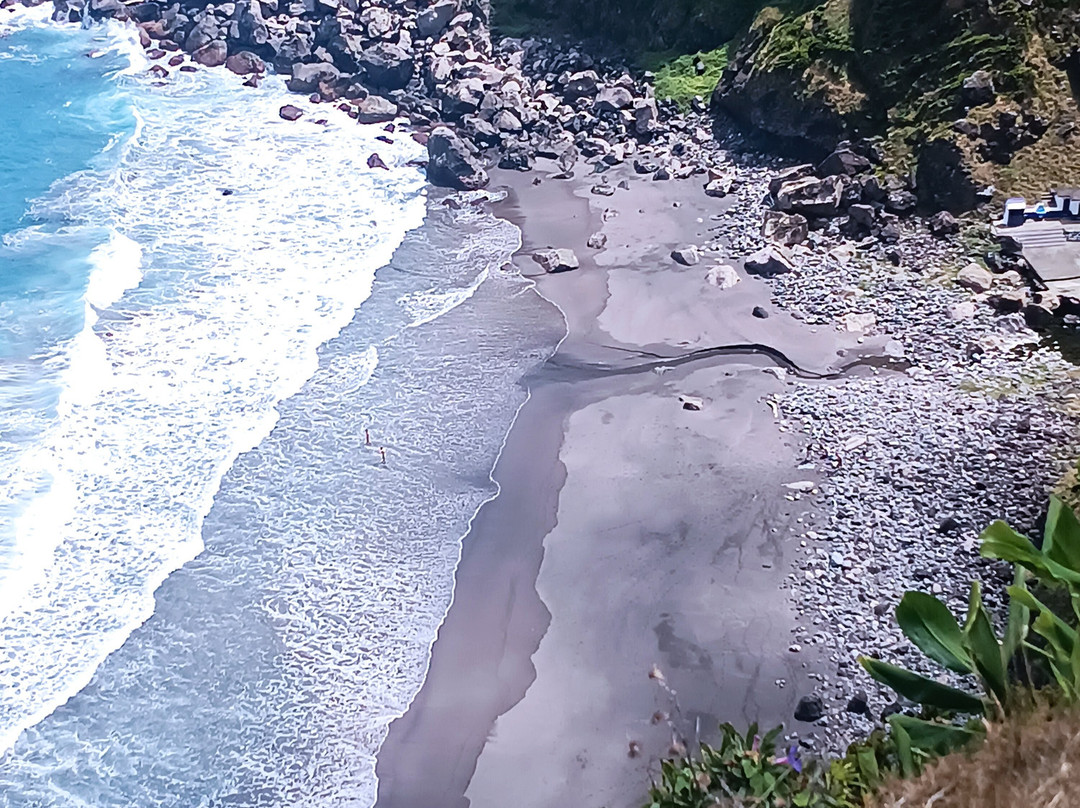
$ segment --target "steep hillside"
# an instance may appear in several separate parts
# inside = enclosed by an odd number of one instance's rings
[[[844,136],[883,136],[883,152],[894,169],[917,168],[921,195],[954,210],[973,206],[978,191],[992,184],[1002,194],[1039,195],[1052,183],[1073,184],[1080,180],[1077,96],[1080,92],[1080,10],[1071,0],[1046,0],[1028,5],[1014,0],[830,0],[798,14],[765,7],[750,26],[714,94],[715,107],[764,132],[824,150]]]
[[[888,171],[917,173],[923,201],[955,210],[971,208],[990,185],[998,198],[1010,193],[1037,197],[1052,184],[1080,185],[1080,2],[1069,0],[797,0],[769,3],[762,0],[495,0],[495,18],[539,17],[574,29],[577,34],[612,39],[642,54],[663,50],[668,56],[726,48],[730,62],[713,94],[714,108],[750,129],[772,136],[785,145],[823,154],[840,140],[855,137],[878,137]]]

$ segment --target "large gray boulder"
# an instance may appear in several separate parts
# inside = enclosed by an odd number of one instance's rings
[[[232,72],[238,75],[242,75],[257,74],[265,72],[265,63],[256,55],[248,51],[241,51],[228,56],[225,63],[226,67]]]
[[[395,103],[380,96],[371,95],[357,103],[357,122],[365,124],[385,123],[394,119],[398,113],[398,108]]]
[[[599,86],[599,77],[595,71],[589,70],[576,73],[570,76],[563,90],[563,94],[566,99],[572,101],[582,97],[591,97],[597,94]]]
[[[488,174],[477,159],[473,156],[465,142],[447,127],[438,127],[431,134],[427,143],[429,156],[427,168],[428,181],[437,186],[463,190],[475,190],[486,186],[489,180]]]
[[[386,43],[380,43],[361,52],[357,60],[358,64],[365,72],[368,84],[390,90],[405,88],[412,77],[414,68],[412,56],[400,47]]]
[[[188,53],[193,53],[213,41],[219,38],[221,31],[218,21],[212,14],[208,14],[200,21],[196,25],[187,36],[183,44],[184,48]]]
[[[424,38],[440,36],[446,29],[448,25],[455,15],[457,10],[457,4],[451,0],[436,3],[419,13],[416,20],[416,29],[419,36]]]
[[[293,65],[291,78],[285,82],[290,91],[302,93],[318,92],[320,83],[325,82],[329,84],[338,80],[341,75],[337,68],[331,64],[323,62],[309,64],[299,64]]]
[[[257,0],[239,0],[234,9],[233,19],[237,22],[237,41],[241,44],[258,48],[265,45],[269,42],[269,30],[263,17],[261,3]]]
[[[817,169],[818,175],[822,177],[837,175],[853,176],[871,169],[872,165],[869,159],[848,149],[838,149],[825,158]]]
[[[744,262],[744,268],[749,274],[765,277],[771,277],[792,271],[795,267],[790,254],[783,248],[776,246],[767,246],[748,257]]]
[[[192,60],[199,64],[208,67],[217,67],[225,64],[228,53],[228,48],[226,43],[221,40],[216,40],[207,44],[195,51],[192,55]]]
[[[602,88],[597,94],[594,103],[594,109],[598,112],[616,112],[629,107],[633,102],[633,94],[623,86]]]
[[[823,179],[808,177],[787,182],[781,185],[776,193],[777,207],[781,211],[798,213],[809,216],[832,217],[838,215],[841,210],[844,186],[840,178],[834,176]]]

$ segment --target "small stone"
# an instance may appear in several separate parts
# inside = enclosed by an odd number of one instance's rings
[[[587,242],[587,246],[592,249],[605,249],[607,242],[607,235],[601,232],[596,232],[589,236]]]
[[[770,315],[767,310],[760,306],[754,306],[751,313],[753,317],[760,319],[768,319]]]
[[[378,153],[372,153],[367,160],[367,166],[372,169],[379,168],[386,170],[390,170]]]
[[[535,251],[531,257],[548,273],[555,273],[573,270],[579,268],[580,264],[576,255],[572,250],[564,248],[550,248]]]
[[[678,398],[683,410],[698,411],[704,409],[704,402],[702,398],[694,396],[680,395]]]
[[[876,316],[871,313],[850,313],[845,315],[841,319],[841,326],[843,330],[852,333],[868,331],[876,325]]]
[[[961,321],[970,319],[974,317],[976,313],[976,304],[970,300],[957,303],[951,306],[948,313],[951,320],[956,321]]]
[[[674,249],[670,254],[671,258],[681,265],[688,266],[692,266],[698,264],[700,260],[700,253],[696,246],[687,246]]]
[[[286,121],[295,121],[304,115],[302,110],[293,105],[288,104],[283,106],[279,110],[279,116]]]
[[[811,723],[816,721],[824,716],[825,712],[823,701],[819,696],[813,695],[801,697],[794,713],[795,720]]]

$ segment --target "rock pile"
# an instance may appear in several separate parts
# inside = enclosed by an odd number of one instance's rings
[[[382,123],[402,116],[421,132],[436,130],[428,140],[434,184],[462,189],[484,185],[490,165],[528,171],[538,156],[552,158],[568,173],[580,160],[599,169],[633,160],[637,171],[661,180],[703,171],[697,155],[711,139],[706,120],[681,117],[672,107],[657,103],[646,75],[635,74],[625,65],[536,39],[491,41],[488,0],[171,0],[54,0],[54,19],[73,22],[111,18],[132,20],[151,57],[165,62],[153,68],[164,79],[172,68],[188,69],[183,53],[202,66],[224,66],[256,85],[268,66],[286,77],[289,89],[338,106],[361,123]],[[711,177],[710,193],[721,197],[731,189],[732,177]],[[612,187],[600,182],[596,193],[614,192]],[[660,143],[659,151],[641,149],[649,143]]]

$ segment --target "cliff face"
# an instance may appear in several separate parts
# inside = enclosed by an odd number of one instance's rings
[[[977,192],[993,185],[998,194],[1040,195],[1051,184],[1080,184],[1080,3],[1076,0],[773,0],[533,0],[496,0],[496,7],[509,5],[568,21],[581,33],[602,35],[641,50],[704,50],[728,43],[731,60],[713,95],[714,107],[749,128],[823,155],[843,138],[879,137],[889,170],[918,172],[930,201],[958,210],[974,205]]]
[[[1080,7],[1070,0],[829,0],[797,14],[765,8],[755,18],[714,94],[714,104],[746,125],[823,150],[831,148],[839,137],[879,136],[890,168],[915,170],[923,200],[956,210],[974,206],[977,192],[992,185],[999,194],[1039,195],[1051,184],[1071,184],[1080,179],[1077,97],[1080,93]]]

